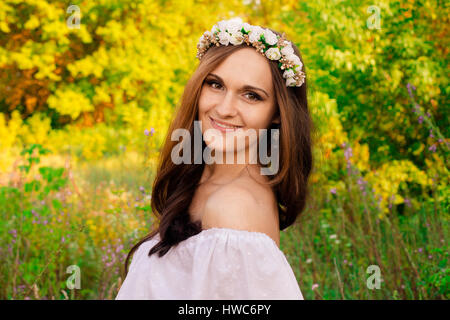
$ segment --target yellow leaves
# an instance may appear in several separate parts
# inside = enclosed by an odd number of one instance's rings
[[[64,21],[53,20],[55,21],[48,21],[44,24],[42,26],[42,38],[47,40],[48,39],[54,39],[65,38],[69,32],[70,30],[67,26]]]
[[[50,96],[48,100],[49,107],[54,109],[63,115],[70,115],[72,119],[76,119],[80,114],[81,112],[88,111],[93,111],[94,107],[86,96],[69,88],[65,88],[61,89],[57,89],[54,95]]]
[[[14,13],[14,7],[10,6],[3,1],[0,1],[0,31],[5,32],[3,33],[8,33],[11,31],[9,27],[9,24],[13,24],[16,22],[16,18],[13,13]]]
[[[142,134],[145,126],[145,122],[147,115],[145,111],[141,108],[139,108],[136,102],[132,102],[127,104],[123,104],[117,107],[117,114],[121,116],[124,122],[138,130],[132,130],[137,134]]]
[[[3,21],[0,21],[0,30],[5,33],[9,33],[11,31],[7,22]]]
[[[398,69],[397,68],[393,68],[395,69],[391,70],[391,84],[389,87],[392,93],[393,92],[394,92],[396,88],[397,88],[401,81],[404,73]]]
[[[352,151],[353,155],[352,160],[353,161],[355,166],[361,171],[366,171],[370,169],[369,158],[370,154],[369,153],[369,148],[367,144],[362,145],[356,142],[352,144]]]
[[[404,202],[404,198],[401,195],[397,194],[395,196],[394,195],[393,204],[398,205],[398,204],[402,204]]]
[[[95,95],[93,99],[94,104],[98,104],[102,102],[110,102],[110,97],[107,90],[106,86],[96,86],[95,89]]]
[[[48,135],[51,130],[50,119],[46,117],[41,113],[34,113],[31,117],[26,120],[27,126],[23,129],[22,134],[25,143],[29,144],[33,143],[37,143],[42,145],[46,145],[48,139]]]
[[[38,18],[34,15],[32,15],[29,20],[25,23],[24,28],[27,29],[31,30],[36,28],[40,26],[40,22]]]
[[[368,173],[365,177],[368,182],[373,186],[376,194],[381,195],[382,199],[380,204],[386,214],[388,211],[387,207],[389,203],[396,204],[400,204],[404,202],[403,198],[400,194],[401,185],[405,185],[406,182],[413,182],[418,184],[425,188],[431,184],[431,181],[425,172],[419,169],[409,160],[396,160],[383,164],[380,168],[375,171],[368,172]]]
[[[90,43],[93,41],[92,37],[87,28],[85,24],[80,24],[80,28],[77,28],[69,29],[70,31],[71,32],[75,34],[80,38],[82,43]]]
[[[19,112],[16,109],[12,114],[8,124],[6,124],[6,120],[3,114],[0,114],[0,151],[4,150],[4,151],[12,147],[16,141],[17,137],[20,133],[23,123]]]
[[[0,173],[9,170],[11,166],[18,158],[22,144],[29,142],[44,142],[47,138],[47,134],[50,129],[50,119],[42,118],[39,114],[35,114],[24,123],[18,111],[16,109],[12,114],[7,124],[4,115],[0,113]]]
[[[126,33],[124,32],[122,24],[120,22],[113,20],[109,20],[104,27],[99,27],[96,32],[97,35],[102,36],[105,41],[112,43],[114,43],[124,39],[127,37]]]
[[[79,75],[86,77],[92,74],[93,75],[97,78],[101,78],[104,69],[102,65],[103,64],[98,63],[97,64],[94,56],[89,56],[84,59],[76,61],[73,63],[68,65],[67,67],[73,77],[77,77]]]

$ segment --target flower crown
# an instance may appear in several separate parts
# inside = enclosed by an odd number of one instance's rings
[[[286,86],[291,87],[295,86],[300,87],[304,82],[305,78],[305,74],[302,70],[303,65],[299,57],[295,54],[291,43],[285,39],[284,32],[281,37],[270,30],[244,23],[239,17],[227,20],[222,20],[212,27],[212,31],[207,31],[201,36],[197,45],[197,57],[199,61],[211,46],[228,45],[228,44],[239,45],[244,42],[248,45],[252,45],[264,56],[271,60],[275,60],[279,61],[279,68],[284,71],[283,76],[286,80]]]

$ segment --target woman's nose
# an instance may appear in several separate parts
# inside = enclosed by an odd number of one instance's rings
[[[217,114],[223,118],[236,116],[235,115],[237,114],[236,102],[233,96],[232,92],[229,91],[224,95],[222,100],[218,102],[215,109],[216,109]]]

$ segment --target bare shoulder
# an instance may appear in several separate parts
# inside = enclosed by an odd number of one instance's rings
[[[242,230],[265,233],[275,241],[279,247],[279,230],[278,213],[276,210],[276,202],[273,195],[267,187],[262,186],[248,178],[243,178],[221,188],[212,194],[206,201],[202,219],[202,227],[206,229],[215,227]]]

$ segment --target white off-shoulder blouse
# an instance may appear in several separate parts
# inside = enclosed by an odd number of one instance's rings
[[[173,246],[161,259],[156,253],[148,256],[150,250],[159,240],[159,234],[140,245],[134,254],[126,277],[115,300],[124,299],[195,300],[303,300],[302,294],[293,271],[282,251],[277,246],[274,240],[264,233],[224,228],[209,228]]]

